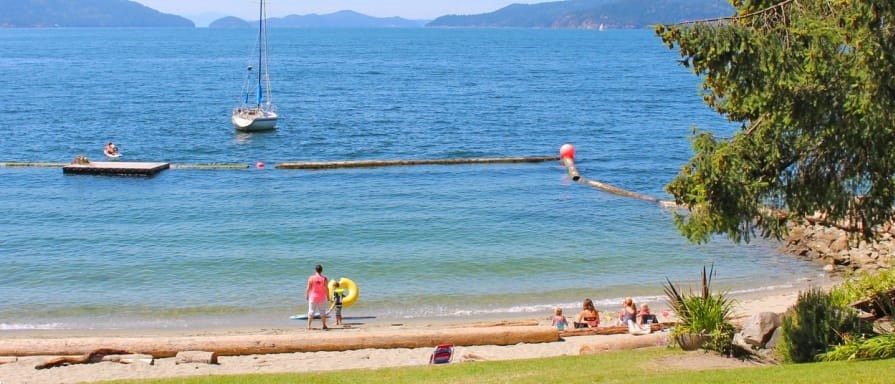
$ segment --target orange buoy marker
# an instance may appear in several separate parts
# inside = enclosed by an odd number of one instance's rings
[[[580,175],[574,163],[575,149],[571,144],[564,144],[560,149],[560,155],[562,164],[566,167],[569,174],[573,181],[579,181]]]
[[[261,169],[263,169],[265,166],[264,162],[260,162],[260,161],[256,163],[256,168]]]

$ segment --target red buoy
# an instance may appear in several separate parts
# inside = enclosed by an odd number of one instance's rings
[[[563,158],[567,158],[574,159],[575,155],[575,147],[570,144],[565,144],[561,146],[560,151],[560,157]]]

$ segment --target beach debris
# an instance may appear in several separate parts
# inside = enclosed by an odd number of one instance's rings
[[[181,351],[176,354],[175,359],[175,365],[190,363],[212,364],[216,365],[219,364],[218,360],[218,356],[215,352],[199,351]]]
[[[101,348],[81,356],[62,356],[50,359],[42,363],[35,366],[35,369],[45,369],[69,365],[80,364],[88,364],[101,362],[105,356],[112,355],[128,355],[132,353],[122,350]]]
[[[0,357],[0,365],[8,364],[17,362],[19,358],[15,357]]]

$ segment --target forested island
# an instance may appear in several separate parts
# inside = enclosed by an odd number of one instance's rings
[[[530,4],[513,4],[493,12],[474,15],[450,15],[440,17],[427,24],[427,27],[469,27],[492,28],[557,28],[580,29],[613,28],[641,28],[662,23],[675,23],[683,21],[730,16],[735,12],[726,0],[571,0]]]
[[[162,13],[136,2],[125,0],[0,0],[0,27],[9,28],[83,27],[177,27],[194,28],[195,24],[190,20],[180,16]]]

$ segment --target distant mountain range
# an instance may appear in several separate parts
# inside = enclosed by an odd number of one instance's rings
[[[188,19],[176,15],[166,14],[132,1],[122,0],[0,0],[0,27],[13,28],[54,27],[182,27],[191,28],[195,27],[194,23]]]
[[[430,22],[393,17],[381,18],[364,15],[353,11],[344,11],[328,14],[292,15],[268,20],[270,27],[312,28],[415,28],[424,27],[543,28],[597,28],[602,25],[607,28],[641,28],[653,24],[729,16],[735,11],[725,0],[569,0],[532,4],[514,4],[493,12],[475,15],[452,15],[440,17]],[[166,14],[129,0],[0,0],[0,27],[14,28],[49,27],[195,27],[194,22],[181,16]],[[256,23],[233,17],[222,17],[210,23],[208,28],[246,28]]]
[[[595,29],[602,25],[606,28],[642,28],[650,25],[728,16],[733,15],[735,9],[725,0],[571,0],[532,4],[513,4],[493,12],[475,15],[452,15],[439,17],[428,24],[427,27],[474,27],[497,28],[582,28]]]
[[[378,18],[347,10],[323,15],[314,14],[304,15],[291,15],[279,18],[268,18],[268,26],[272,28],[282,27],[287,28],[419,28],[424,26],[427,21],[411,20],[398,17]],[[238,28],[255,26],[257,20],[250,22],[234,17],[225,17],[209,23],[209,28]]]

